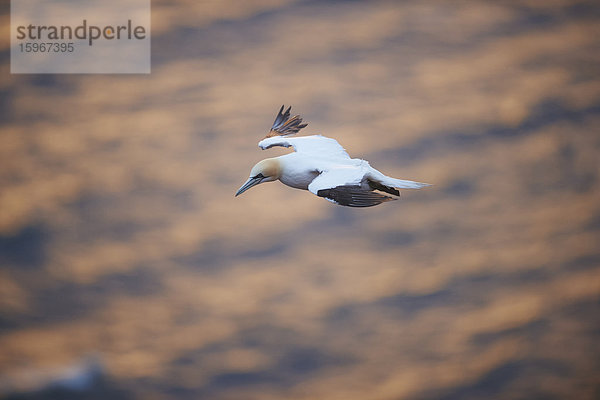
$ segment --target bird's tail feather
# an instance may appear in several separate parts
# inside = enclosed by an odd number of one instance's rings
[[[396,188],[417,189],[423,188],[424,187],[431,186],[431,184],[420,182],[408,180],[403,180],[392,178],[388,178],[390,179],[386,181],[386,184],[388,184]]]
[[[408,180],[403,180],[390,177],[380,173],[376,173],[372,175],[373,180],[377,181],[383,185],[395,188],[406,189],[419,189],[424,187],[431,186],[431,184],[420,182]]]

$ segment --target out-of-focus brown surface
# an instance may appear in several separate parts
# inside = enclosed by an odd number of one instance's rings
[[[596,399],[600,393],[600,7],[594,1],[500,2],[292,2],[284,1],[222,2],[153,1],[152,75],[9,75],[8,33],[2,36],[0,139],[0,396],[11,398],[218,399]],[[261,185],[234,199],[233,195],[257,160],[286,152],[277,149],[261,152],[257,147],[281,103],[289,104],[310,123],[304,132],[334,136],[352,156],[366,159],[390,176],[434,183],[433,188],[403,193],[403,200],[368,209],[347,209],[277,183]],[[79,387],[56,384],[66,376],[80,376]]]

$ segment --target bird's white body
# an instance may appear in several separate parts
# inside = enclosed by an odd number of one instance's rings
[[[320,160],[308,159],[303,155],[298,153],[291,153],[283,156],[277,157],[281,167],[281,173],[279,180],[286,185],[294,188],[308,190],[309,185],[319,174],[319,170],[322,166]]]
[[[268,181],[279,180],[286,185],[295,188],[307,190],[337,204],[355,207],[367,207],[379,204],[385,201],[393,200],[400,194],[395,188],[419,189],[430,184],[392,178],[371,167],[366,160],[351,158],[344,149],[336,140],[319,135],[296,137],[282,136],[276,130],[275,135],[271,135],[259,142],[259,147],[264,150],[275,146],[292,147],[296,152],[277,157],[263,160],[253,168],[249,179],[238,191],[237,195],[257,184]],[[298,125],[303,121],[298,115],[289,120],[289,110],[282,114],[283,106],[275,122],[274,127],[296,132],[306,125]],[[286,128],[286,122],[293,127]],[[386,195],[375,191],[387,193]]]

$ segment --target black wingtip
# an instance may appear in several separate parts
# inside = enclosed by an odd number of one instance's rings
[[[272,126],[270,134],[266,137],[275,136],[286,136],[295,134],[308,125],[307,123],[303,123],[302,119],[298,114],[290,118],[291,112],[291,105],[283,112],[285,105],[282,105],[278,113]]]
[[[328,189],[322,189],[317,192],[317,196],[326,198],[342,206],[355,207],[370,207],[378,205],[384,202],[396,200],[395,198],[371,191],[362,189],[360,186],[347,185],[343,185]]]
[[[369,187],[373,190],[378,190],[391,194],[395,196],[400,196],[400,191],[395,188],[388,186],[382,184],[378,182],[372,180],[368,180]]]

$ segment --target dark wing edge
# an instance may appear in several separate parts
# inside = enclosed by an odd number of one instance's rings
[[[271,129],[269,133],[266,137],[280,136],[286,136],[293,135],[297,133],[309,124],[303,123],[302,119],[298,114],[290,118],[291,105],[290,105],[284,113],[283,111],[286,106],[282,105],[276,117]]]
[[[364,189],[359,186],[349,185],[343,185],[328,189],[322,189],[317,192],[318,197],[323,197],[336,203],[343,206],[356,207],[369,207],[378,205],[384,202],[396,200],[396,198],[384,195],[380,193]]]
[[[369,179],[367,182],[368,182],[369,186],[372,190],[378,190],[391,194],[395,196],[400,196],[400,192],[396,188],[384,185],[378,182]]]

